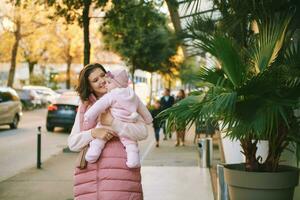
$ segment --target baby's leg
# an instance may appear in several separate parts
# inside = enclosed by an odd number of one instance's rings
[[[127,160],[126,165],[130,168],[135,168],[140,167],[140,162],[139,151],[138,146],[136,141],[131,140],[127,138],[121,137],[120,139],[123,145],[125,146],[127,155]]]
[[[86,161],[90,163],[95,163],[98,159],[101,153],[103,148],[104,148],[106,141],[101,139],[95,139],[90,142],[90,145],[87,152],[85,156]]]

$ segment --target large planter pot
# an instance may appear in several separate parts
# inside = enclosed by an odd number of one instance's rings
[[[228,185],[230,200],[293,200],[294,188],[298,185],[299,177],[299,170],[296,168],[288,166],[280,166],[279,172],[248,172],[244,170],[244,164],[229,164],[224,166],[224,173],[225,181]]]

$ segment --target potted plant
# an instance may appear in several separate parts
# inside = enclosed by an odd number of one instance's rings
[[[247,48],[243,48],[234,37],[217,31],[210,34],[205,34],[194,27],[188,31],[195,47],[212,54],[215,65],[211,67],[202,66],[198,78],[206,88],[205,92],[195,93],[176,104],[171,108],[161,113],[159,117],[168,121],[168,125],[170,128],[179,122],[185,126],[190,126],[193,122],[202,121],[211,117],[222,121],[222,127],[226,129],[226,136],[234,140],[239,140],[245,157],[245,163],[229,165],[224,166],[225,180],[229,186],[230,200],[293,200],[294,187],[298,184],[299,174],[299,169],[280,165],[280,158],[283,151],[289,147],[293,146],[298,162],[300,157],[300,136],[299,121],[295,115],[294,110],[299,108],[300,86],[300,44],[293,42],[289,26],[295,10],[290,10],[284,14],[276,13],[272,15],[259,17],[251,21],[257,29],[249,35]],[[267,140],[269,148],[266,160],[262,161],[261,157],[256,155],[258,141]]]

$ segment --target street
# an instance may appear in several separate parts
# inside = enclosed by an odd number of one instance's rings
[[[174,147],[175,139],[170,139],[166,141],[161,141],[160,147],[156,149],[155,145],[153,132],[149,132],[149,137],[145,140],[139,143],[142,162],[142,168],[141,168],[144,197],[145,200],[180,200],[184,199],[195,200],[201,199],[206,200],[213,200],[213,195],[209,171],[207,168],[199,168],[198,163],[198,154],[196,147],[193,143],[193,134],[187,134],[186,146],[182,147]],[[34,167],[25,170],[15,176],[4,181],[0,182],[0,199],[18,200],[23,199],[25,195],[27,200],[40,200],[43,194],[43,200],[61,199],[64,200],[69,200],[73,199],[73,179],[74,165],[77,155],[74,153],[65,153],[61,152],[44,162],[41,170]]]
[[[61,152],[63,148],[67,147],[67,138],[69,134],[68,132],[64,132],[65,130],[58,128],[55,129],[55,132],[47,132],[45,126],[47,111],[46,109],[40,109],[32,111],[24,112],[18,128],[14,130],[9,129],[9,126],[0,126],[0,153],[1,151],[0,162],[1,167],[0,176],[0,182],[7,179],[24,170],[28,168],[32,167],[36,165],[37,155],[37,127],[40,126],[42,127],[42,162],[48,159],[52,156]],[[155,144],[151,133],[152,129],[151,130],[148,139],[141,142],[139,145],[141,156],[142,161],[146,156],[151,148]]]
[[[37,127],[40,126],[42,127],[42,162],[54,155],[60,152],[66,145],[67,138],[69,134],[64,132],[63,133],[63,129],[58,129],[54,132],[47,132],[45,128],[45,124],[47,111],[46,109],[39,109],[32,111],[24,112],[19,125],[18,129],[12,130],[9,129],[9,126],[0,126],[0,153],[1,151],[0,162],[1,167],[0,176],[0,182],[14,175],[23,170],[36,165],[37,149]]]

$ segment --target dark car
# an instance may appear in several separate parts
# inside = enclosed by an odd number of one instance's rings
[[[72,127],[74,123],[78,107],[79,101],[79,96],[74,92],[66,92],[61,95],[61,96],[54,100],[53,104],[48,105],[48,112],[47,116],[46,127],[47,131],[54,131],[55,126],[56,127],[62,127],[68,129],[72,128]]]
[[[22,115],[22,105],[18,95],[14,89],[7,87],[0,87],[0,125],[9,125],[11,129],[16,129]]]

